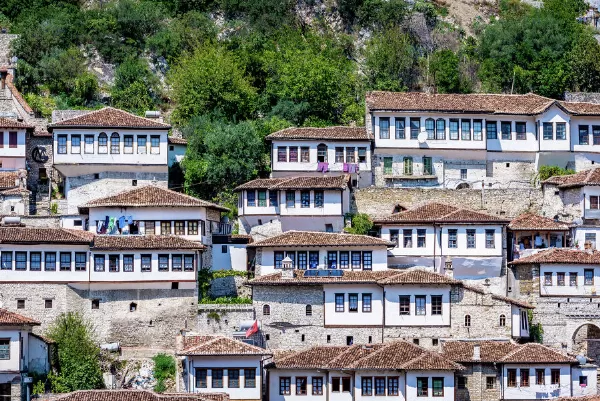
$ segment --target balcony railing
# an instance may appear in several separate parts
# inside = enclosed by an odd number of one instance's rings
[[[212,221],[209,221],[210,225],[210,230],[211,234],[222,235],[231,235],[232,231],[232,224],[228,223]]]

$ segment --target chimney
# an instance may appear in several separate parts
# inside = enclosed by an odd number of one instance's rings
[[[286,256],[282,261],[281,278],[284,279],[293,279],[294,275],[293,262],[289,256]]]
[[[481,359],[481,349],[480,344],[474,344],[473,349],[473,353],[472,360],[476,361],[480,361]]]
[[[156,120],[161,123],[163,122],[163,119],[160,111],[151,111],[149,110],[145,112],[145,116],[147,119],[151,119]]]
[[[446,259],[445,263],[444,270],[445,275],[451,278],[453,278],[453,268],[452,259],[449,255]]]

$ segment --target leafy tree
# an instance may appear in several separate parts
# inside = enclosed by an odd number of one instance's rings
[[[175,360],[173,356],[161,353],[154,356],[152,359],[154,363],[154,376],[156,380],[156,384],[154,388],[154,391],[161,393],[165,391],[166,389],[165,381],[169,379],[174,379],[176,372],[176,364]]]
[[[364,213],[360,213],[352,216],[351,223],[351,227],[344,228],[347,233],[354,234],[367,235],[373,227],[373,223],[368,214]]]
[[[389,28],[398,25],[405,17],[408,13],[408,9],[407,2],[403,0],[364,0],[357,11],[357,16],[361,25],[372,26],[381,29]]]
[[[596,39],[587,31],[576,44],[569,54],[567,59],[568,65],[567,69],[572,72],[572,79],[571,86],[574,91],[593,92],[600,92],[600,45]]]
[[[79,313],[69,312],[58,316],[54,322],[50,325],[46,334],[55,342],[58,349],[58,373],[49,375],[52,391],[61,393],[79,390],[96,389],[102,388],[104,384],[99,362],[100,350],[93,337],[93,329],[90,323],[83,318]]]
[[[553,176],[559,176],[566,175],[575,174],[574,170],[562,168],[558,166],[540,166],[538,173],[538,180],[543,181]]]
[[[437,92],[442,93],[459,93],[461,90],[461,85],[458,56],[452,50],[442,50],[434,53],[431,58],[430,63],[430,70],[433,75],[433,77]]]
[[[144,59],[134,58],[128,58],[116,68],[114,85],[112,89],[113,106],[140,114],[147,110],[153,109],[158,103],[160,95],[160,91],[157,78],[152,74],[147,63]]]

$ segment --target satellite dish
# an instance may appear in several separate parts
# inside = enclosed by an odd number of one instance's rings
[[[421,144],[426,142],[427,140],[427,132],[423,131],[418,134],[418,138],[417,138],[419,143]]]

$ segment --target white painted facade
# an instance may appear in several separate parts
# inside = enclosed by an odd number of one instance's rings
[[[187,149],[187,145],[170,143],[168,145],[168,165],[170,168],[173,164],[177,163],[181,163],[181,162],[185,156]]]
[[[576,264],[570,265],[540,264],[540,296],[575,296],[588,297],[597,295],[597,289],[600,285],[600,270],[597,266]]]
[[[324,323],[325,327],[330,326],[355,326],[359,324],[362,326],[381,326],[383,322],[383,295],[382,288],[376,284],[366,285],[359,286],[355,285],[324,285],[324,314],[325,318]],[[343,297],[343,309],[338,301],[338,297]],[[370,299],[370,307],[367,297]]]
[[[571,396],[571,367],[567,364],[504,364],[502,371],[502,391],[503,399],[508,400],[547,399],[552,399],[560,397],[567,397]],[[544,370],[544,379],[543,384],[537,384],[536,370]],[[525,373],[528,379],[528,385],[522,385],[521,372],[528,370],[528,375]],[[515,370],[516,382],[509,383],[509,371]],[[552,373],[553,369],[557,371],[554,383],[552,379]]]
[[[529,333],[529,324],[528,313],[526,309],[522,309],[515,305],[511,305],[511,328],[512,336],[516,338],[520,337],[523,338],[528,338],[530,334]]]
[[[574,397],[579,397],[595,395],[597,394],[597,366],[593,365],[582,365],[578,366],[573,366],[572,371],[572,391]]]
[[[0,326],[0,349],[2,350],[0,360],[0,375],[5,373],[34,372],[41,374],[49,373],[49,353],[48,344],[38,337],[31,333],[31,328],[28,326],[16,327],[12,326]]]
[[[26,129],[6,128],[0,127],[0,139],[3,139],[0,143],[0,171],[9,171],[22,169],[26,168]]]
[[[455,399],[454,382],[455,377],[454,372],[442,371],[408,371],[406,374],[406,394],[405,396],[407,401],[414,400],[420,400],[437,401],[435,400],[452,401]],[[439,378],[443,379],[443,396],[434,396],[433,393],[432,382],[434,378]],[[428,391],[427,396],[418,395],[417,386],[419,378],[428,379]]]
[[[430,326],[450,326],[450,316],[451,312],[450,297],[450,286],[403,285],[389,285],[385,287],[385,326],[413,326],[417,327]],[[409,312],[401,310],[401,297],[408,298],[409,304]],[[432,300],[438,301],[441,296],[441,307],[432,308]],[[425,309],[421,308],[424,302]]]
[[[247,252],[246,250],[247,244],[235,243],[230,243],[226,244],[214,244],[212,248],[212,270],[224,270],[247,271]]]

